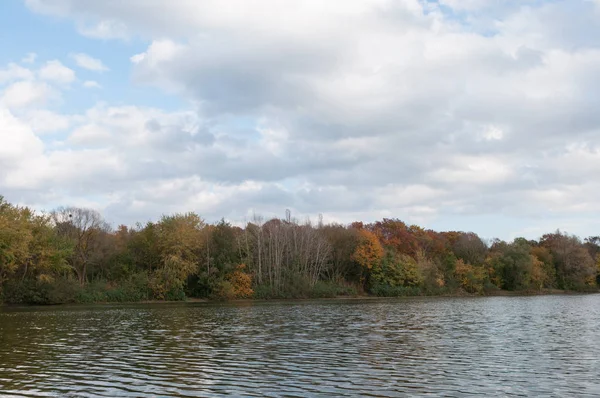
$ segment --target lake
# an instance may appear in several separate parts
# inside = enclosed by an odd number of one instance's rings
[[[600,396],[600,294],[526,297],[424,298],[279,302],[250,302],[228,304],[198,303],[0,308],[0,389],[3,396],[58,396],[76,397],[161,396],[194,397],[227,394],[233,396],[462,396]]]

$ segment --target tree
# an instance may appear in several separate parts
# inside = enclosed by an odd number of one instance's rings
[[[544,263],[535,256],[530,254],[531,260],[531,275],[530,286],[535,289],[540,290],[547,285],[549,278],[545,271]]]
[[[463,260],[463,261],[472,265],[479,265],[483,264],[487,254],[488,249],[485,243],[480,239],[478,235],[472,232],[467,233],[461,233],[453,245],[453,250],[456,257]]]
[[[441,269],[441,263],[433,260],[426,255],[425,251],[418,251],[416,261],[419,275],[422,280],[423,288],[428,292],[434,292],[445,286],[446,282],[445,281],[443,272]]]
[[[164,298],[169,294],[177,291],[181,292],[188,277],[197,272],[200,261],[201,250],[204,244],[202,237],[202,230],[205,225],[203,220],[196,213],[188,213],[169,216],[163,216],[161,220],[156,226],[156,230],[160,265],[153,273],[151,282],[154,293],[157,298]]]
[[[510,244],[498,244],[495,249],[495,253],[491,259],[495,273],[499,278],[500,288],[508,290],[525,290],[529,288],[532,276],[535,258],[530,253],[530,247],[528,242],[523,240],[516,240]],[[540,266],[536,268],[536,283],[545,279],[540,273],[544,271]],[[536,266],[540,265],[536,263]]]
[[[485,278],[484,269],[481,267],[474,266],[468,263],[465,263],[462,259],[458,259],[455,266],[455,277],[462,289],[469,293],[481,293],[483,290],[483,283]]]
[[[22,208],[14,206],[4,201],[3,197],[0,196],[0,284],[4,282],[7,278],[17,270],[20,264],[26,263],[29,256],[29,246],[33,239],[33,235],[29,223],[31,212],[26,208]]]
[[[359,241],[354,252],[352,258],[363,268],[363,273],[370,270],[381,262],[384,254],[383,248],[377,236],[373,233],[362,228],[359,232]]]
[[[406,254],[411,256],[414,258],[420,248],[418,239],[412,234],[419,228],[415,226],[407,227],[405,223],[397,219],[390,219],[384,218],[383,220],[372,225],[371,229],[381,240],[383,246],[393,248],[396,252]]]
[[[556,231],[556,233],[543,235],[540,244],[549,249],[554,259],[559,287],[565,289],[583,289],[595,284],[595,276],[597,273],[595,263],[588,251],[577,237]]]
[[[235,269],[228,278],[231,284],[233,289],[233,293],[235,298],[251,298],[253,294],[252,283],[252,276],[245,272],[246,268],[246,264],[239,264]]]
[[[341,225],[335,224],[323,226],[322,233],[329,243],[331,250],[330,262],[325,271],[331,281],[341,281],[345,280],[358,282],[360,278],[361,270],[356,261],[353,261],[353,255],[359,243],[359,238],[360,234],[356,228],[347,228]]]
[[[95,256],[100,249],[104,235],[110,232],[110,225],[104,221],[100,214],[96,211],[91,209],[72,207],[60,208],[51,213],[51,217],[58,235],[62,238],[70,242],[73,247],[73,251],[68,260],[69,265],[76,274],[82,287],[87,281],[87,271]]]
[[[596,285],[599,286],[600,286],[600,254],[598,254],[596,258]]]
[[[542,268],[543,274],[543,288],[556,288],[556,270],[554,264],[554,260],[551,253],[548,248],[539,245],[531,247],[530,252],[535,258],[533,261],[535,265],[539,260],[539,264]]]
[[[29,244],[27,257],[22,265],[21,281],[30,275],[34,277],[49,280],[53,279],[52,274],[59,273],[69,268],[67,260],[72,253],[73,248],[69,241],[58,236],[56,232],[52,227],[51,218],[46,215],[35,215],[30,212],[29,222],[32,238]]]

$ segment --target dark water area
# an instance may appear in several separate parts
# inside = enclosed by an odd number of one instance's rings
[[[468,298],[420,298],[373,300],[339,300],[218,304],[180,304],[7,308],[0,309],[0,391],[2,396],[117,397],[121,396],[198,397],[219,395],[242,396],[449,396],[528,396],[585,397],[600,396],[600,295]]]

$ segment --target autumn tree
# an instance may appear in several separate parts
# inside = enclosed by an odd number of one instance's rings
[[[541,266],[543,274],[543,281],[542,288],[556,288],[556,271],[553,258],[551,253],[549,249],[543,246],[537,245],[531,247],[530,254],[536,258],[533,260],[534,264]]]
[[[156,226],[157,241],[160,260],[160,265],[152,274],[152,289],[157,298],[164,298],[170,293],[181,292],[188,277],[197,271],[200,260],[200,255],[203,244],[202,233],[204,222],[196,213],[187,213],[164,216]]]
[[[373,233],[362,228],[359,232],[359,240],[352,257],[363,269],[363,274],[369,271],[380,263],[384,254],[384,250],[377,236]]]
[[[461,233],[454,243],[453,246],[453,251],[457,258],[463,260],[463,261],[472,265],[479,265],[483,264],[487,254],[488,249],[486,245],[477,234],[470,232],[468,233]]]
[[[87,274],[88,268],[96,258],[95,257],[100,249],[102,243],[103,235],[110,232],[110,226],[97,211],[91,209],[72,207],[60,208],[51,213],[51,217],[59,236],[69,241],[73,247],[72,255],[69,258],[69,265],[76,275],[82,287],[87,281]]]
[[[547,234],[542,237],[540,244],[549,249],[554,259],[556,270],[558,286],[564,289],[582,289],[596,285],[595,277],[597,273],[595,262],[581,242],[577,237],[558,231],[552,234]]]
[[[220,281],[216,289],[215,297],[222,299],[247,299],[252,297],[254,292],[252,288],[252,276],[246,272],[246,264],[238,264],[235,268],[224,280]]]
[[[420,285],[422,281],[422,276],[417,261],[410,256],[402,253],[398,253],[388,248],[383,259],[380,263],[373,267],[372,273],[373,277],[373,283],[395,287],[416,287]]]
[[[25,264],[29,255],[29,246],[33,239],[33,235],[29,225],[30,211],[25,208],[20,208],[7,203],[0,195],[0,284],[4,282],[7,278],[17,270],[20,264]]]
[[[381,240],[383,246],[393,248],[396,252],[406,254],[415,257],[417,252],[420,249],[418,240],[413,233],[419,228],[415,226],[409,227],[403,222],[397,219],[390,219],[384,218],[384,219],[373,224],[370,228]]]
[[[418,271],[423,287],[426,292],[433,293],[444,287],[446,283],[444,276],[442,263],[427,256],[426,251],[422,250],[417,253],[416,260]]]
[[[469,293],[483,293],[485,274],[483,267],[477,267],[463,261],[463,259],[457,259],[455,267],[455,277],[462,289]]]

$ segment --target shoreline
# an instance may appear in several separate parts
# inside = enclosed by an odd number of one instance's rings
[[[460,298],[515,297],[554,296],[566,295],[564,296],[574,296],[596,294],[600,294],[600,290],[596,291],[578,291],[554,289],[545,289],[541,291],[506,291],[502,290],[480,294],[459,293],[453,294],[429,295],[385,296],[362,295],[350,296],[320,297],[290,298],[256,299],[244,299],[222,300],[203,298],[187,298],[184,300],[150,300],[119,302],[66,303],[52,304],[8,304],[4,303],[0,304],[0,308],[37,307],[87,306],[104,305],[142,305],[205,304],[232,304],[282,302],[332,301],[353,301],[402,299],[425,298]]]

